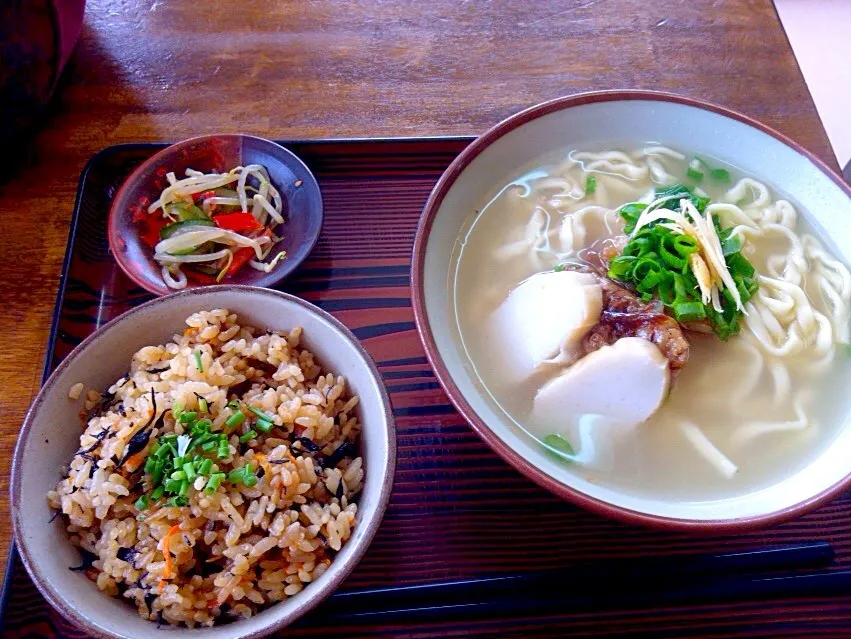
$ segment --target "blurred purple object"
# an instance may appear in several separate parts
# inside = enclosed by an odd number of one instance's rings
[[[54,91],[62,71],[70,58],[80,34],[86,0],[7,0],[0,3],[0,142],[5,142],[22,136],[31,130]]]
[[[58,43],[58,50],[59,56],[56,76],[55,80],[57,80],[73,52],[81,31],[86,0],[54,0],[50,3],[53,9]]]

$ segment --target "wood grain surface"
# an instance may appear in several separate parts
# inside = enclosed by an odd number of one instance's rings
[[[832,163],[827,140],[770,0],[700,2],[611,0],[554,2],[431,0],[427,2],[364,0],[354,1],[204,0],[91,0],[79,48],[37,135],[28,146],[4,149],[14,168],[0,177],[0,269],[0,293],[8,308],[0,365],[3,391],[0,395],[0,446],[10,452],[25,410],[38,387],[78,176],[88,158],[103,146],[125,142],[174,140],[206,132],[246,132],[273,138],[476,134],[521,108],[552,97],[593,89],[634,88],[668,90],[713,101],[740,111],[782,131]],[[0,463],[0,510],[7,512],[8,451]],[[0,559],[4,559],[11,534],[7,517],[0,519]],[[506,466],[498,470],[513,478],[516,474]]]

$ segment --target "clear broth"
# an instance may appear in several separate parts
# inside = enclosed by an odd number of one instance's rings
[[[754,492],[773,484],[810,464],[834,439],[845,422],[851,407],[851,395],[842,391],[851,384],[851,361],[845,348],[839,345],[829,370],[815,378],[805,374],[791,361],[788,366],[793,389],[807,389],[812,395],[806,415],[812,424],[805,431],[767,434],[742,447],[733,447],[731,438],[744,419],[795,420],[793,408],[773,399],[771,375],[764,373],[754,393],[737,403],[729,400],[737,394],[737,377],[745,363],[732,340],[725,343],[712,336],[689,333],[690,359],[676,381],[668,399],[652,418],[639,426],[635,437],[613,441],[603,460],[588,464],[565,462],[567,470],[620,491],[646,497],[699,501],[723,499]],[[549,270],[561,260],[547,252],[553,249],[547,243],[530,258],[509,255],[522,227],[550,191],[535,186],[554,174],[564,157],[543,157],[517,178],[505,185],[470,218],[456,246],[450,297],[455,312],[457,335],[469,358],[468,364],[484,391],[510,423],[538,441],[553,430],[551,425],[534,423],[529,410],[540,380],[506,385],[504,372],[493,365],[493,346],[481,329],[483,319],[521,282],[535,273]],[[738,473],[731,479],[724,478],[698,454],[685,439],[677,425],[683,416],[698,424],[711,440],[738,465]],[[610,209],[639,198],[654,185],[648,180],[616,190],[609,187],[602,204]],[[831,255],[838,256],[835,249],[809,222],[804,211],[791,199],[798,213],[797,233],[813,233]],[[715,202],[730,187],[705,178],[700,186]],[[733,185],[743,174],[734,167],[715,158],[700,156],[712,166],[728,169]],[[606,235],[606,229],[590,229],[586,240],[591,244]],[[591,150],[636,149],[635,145],[614,144]],[[563,215],[552,213],[545,228],[563,223]],[[683,183],[690,156],[678,163]],[[806,289],[813,303],[822,304],[818,291]],[[773,185],[767,184],[774,200],[783,196]],[[600,185],[610,186],[599,173],[594,173]]]

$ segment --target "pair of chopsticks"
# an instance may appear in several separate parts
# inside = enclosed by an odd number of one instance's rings
[[[851,570],[792,573],[797,569],[827,567],[835,557],[832,547],[825,541],[736,552],[604,560],[560,570],[469,579],[410,586],[342,591],[331,596],[323,611],[322,621],[402,622],[488,615],[529,614],[685,603],[695,601],[708,602],[851,592]]]

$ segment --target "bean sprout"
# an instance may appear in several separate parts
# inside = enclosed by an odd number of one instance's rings
[[[163,281],[170,288],[179,289],[187,287],[188,278],[179,265],[189,268],[189,277],[210,278],[220,281],[246,264],[257,270],[271,272],[287,254],[279,250],[271,261],[266,262],[279,240],[274,231],[276,226],[285,222],[282,196],[272,183],[267,169],[258,163],[235,168],[225,173],[206,173],[190,168],[186,169],[184,178],[179,180],[173,171],[166,174],[167,185],[148,209],[148,214],[160,214],[167,222],[160,233],[161,239],[154,248],[154,260],[161,264]],[[245,259],[244,249],[251,249],[254,259]]]

